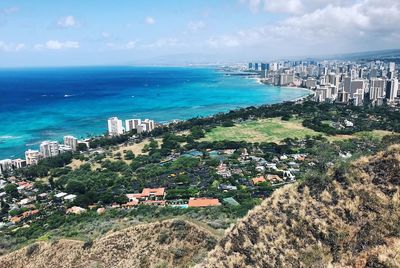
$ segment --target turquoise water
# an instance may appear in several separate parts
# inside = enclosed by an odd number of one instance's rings
[[[64,135],[74,135],[80,138],[105,133],[107,126],[107,117],[116,116],[122,119],[135,118],[149,118],[161,122],[176,119],[186,119],[199,116],[206,116],[240,107],[255,105],[276,103],[301,97],[308,94],[306,90],[274,87],[260,84],[254,80],[236,76],[228,76],[218,70],[207,68],[136,67],[90,67],[84,68],[22,69],[0,70],[0,158],[21,157],[28,148],[36,149],[41,140],[61,140]]]

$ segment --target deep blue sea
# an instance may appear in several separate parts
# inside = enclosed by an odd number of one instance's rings
[[[198,116],[204,116],[252,105],[269,104],[297,98],[308,94],[305,90],[274,87],[260,84],[254,80],[236,76],[228,76],[218,70],[209,68],[149,67],[81,67],[83,68],[19,69],[0,69],[0,159],[6,158],[21,157],[28,148],[37,149],[40,142],[47,139],[61,140],[64,135],[70,134],[79,137],[105,133],[107,126],[107,118],[114,116],[124,119],[133,118],[149,118],[160,122],[175,119],[186,119]]]

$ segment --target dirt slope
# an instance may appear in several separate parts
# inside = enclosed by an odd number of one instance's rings
[[[0,268],[6,267],[8,268],[17,267],[26,268],[35,267],[42,268],[49,267],[53,268],[60,267],[178,267],[185,267],[200,261],[206,256],[207,252],[213,248],[217,241],[215,237],[206,230],[192,223],[180,220],[171,220],[160,222],[140,225],[107,235],[99,239],[88,245],[80,241],[68,240],[61,240],[52,244],[48,243],[37,243],[9,254],[0,258]]]
[[[209,256],[199,267],[400,267],[400,147],[392,147],[386,152],[370,158],[360,159],[346,171],[336,170],[325,184],[305,183],[294,186],[287,186],[274,193],[272,197],[266,200],[235,225],[219,243]]]

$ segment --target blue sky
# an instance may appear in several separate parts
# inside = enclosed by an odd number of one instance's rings
[[[37,1],[19,0],[1,0],[0,5],[0,67],[124,64],[160,64],[209,63],[255,60],[267,60],[285,57],[303,56],[393,48],[397,48],[400,40],[400,0],[230,0],[189,0],[185,1],[155,0],[139,1],[111,0],[43,0]]]

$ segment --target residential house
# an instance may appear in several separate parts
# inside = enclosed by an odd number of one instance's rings
[[[213,206],[217,206],[221,205],[221,204],[218,199],[206,198],[190,198],[188,204],[189,207],[204,207]]]
[[[262,176],[258,177],[252,179],[253,185],[255,185],[259,183],[265,182],[267,180]]]

